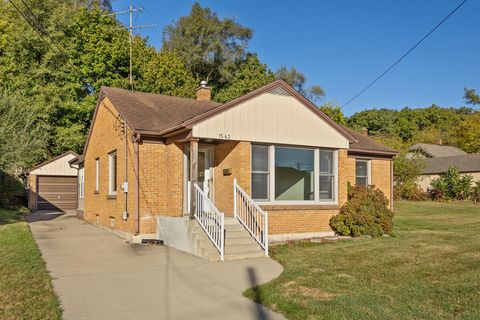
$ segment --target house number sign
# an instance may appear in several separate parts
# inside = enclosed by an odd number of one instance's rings
[[[227,139],[227,140],[231,139],[231,138],[230,134],[220,133],[219,134],[219,138],[222,139]]]

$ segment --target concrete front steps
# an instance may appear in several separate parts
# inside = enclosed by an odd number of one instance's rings
[[[225,260],[235,260],[251,258],[264,257],[265,253],[263,250],[255,240],[250,234],[238,220],[232,217],[225,217],[224,223],[225,225]]]

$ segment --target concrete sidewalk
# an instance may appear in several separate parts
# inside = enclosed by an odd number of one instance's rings
[[[31,220],[30,227],[53,279],[54,288],[61,301],[64,319],[280,319],[284,318],[241,296],[245,289],[270,280],[278,276],[282,271],[282,267],[276,262],[268,258],[222,262],[209,262],[166,246],[151,246],[128,244],[123,240],[112,234],[79,220],[72,215],[67,214],[59,216],[43,216],[35,221]]]

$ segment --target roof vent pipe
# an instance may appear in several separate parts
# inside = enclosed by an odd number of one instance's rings
[[[211,88],[207,86],[207,82],[205,81],[201,81],[200,86],[196,89],[196,93],[197,101],[210,101],[211,99]]]

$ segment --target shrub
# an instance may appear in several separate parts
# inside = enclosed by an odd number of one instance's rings
[[[473,177],[468,174],[461,175],[456,167],[450,166],[446,172],[441,174],[438,178],[434,179],[431,183],[431,187],[429,191],[430,196],[435,200],[463,200],[467,199],[471,196],[472,188]]]
[[[393,230],[393,212],[388,209],[388,201],[382,191],[373,186],[365,187],[351,187],[348,200],[346,204],[342,206],[339,213],[330,219],[330,226],[336,233],[340,235],[357,237],[363,235],[369,235],[375,237],[384,234],[391,234]]]
[[[0,170],[0,207],[11,208],[26,204],[25,191],[22,182],[18,178],[4,172],[5,171]]]
[[[418,155],[407,153],[401,153],[394,159],[394,197],[398,199],[413,200],[422,200],[426,197],[416,183],[425,166],[425,160]]]
[[[480,179],[478,182],[477,180],[474,187],[472,187],[471,198],[476,205],[480,200]]]

